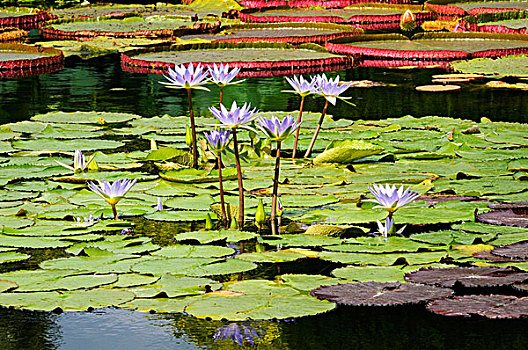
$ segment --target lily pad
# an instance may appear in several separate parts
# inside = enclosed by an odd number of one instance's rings
[[[195,240],[203,244],[219,241],[236,242],[250,240],[258,236],[257,234],[251,232],[232,230],[221,230],[219,231],[197,231],[185,232],[175,235],[173,238],[177,241]]]
[[[225,247],[206,245],[192,246],[194,245],[177,245],[165,247],[151,254],[153,256],[157,256],[167,258],[205,258],[222,257],[232,255],[235,251],[234,249]]]
[[[13,147],[17,149],[36,151],[43,151],[51,153],[65,151],[69,151],[73,149],[77,149],[82,151],[86,151],[106,149],[114,149],[125,145],[124,143],[117,141],[96,139],[98,140],[87,139],[61,140],[50,138],[40,138],[40,139],[13,141]]]
[[[152,298],[160,295],[167,296],[170,298],[203,294],[209,291],[215,290],[220,288],[221,284],[206,278],[200,278],[188,277],[174,276],[170,274],[165,274],[155,283],[144,286],[127,289],[135,294],[137,298]]]
[[[370,282],[368,283],[353,283],[321,287],[311,291],[310,294],[320,299],[326,299],[340,304],[360,306],[364,305],[371,306],[380,306],[397,305],[414,304],[451,296],[454,291],[450,289],[424,285],[420,285],[395,283],[388,283]]]
[[[403,270],[399,267],[393,266],[380,267],[372,266],[348,266],[343,268],[339,268],[332,271],[332,275],[338,278],[360,282],[380,282],[384,283],[391,282],[405,282]]]
[[[245,253],[237,255],[237,259],[259,263],[276,263],[294,261],[307,257],[305,255],[298,253],[294,251],[284,250],[280,251],[255,252],[253,253]]]
[[[528,227],[528,215],[526,215],[526,210],[521,210],[510,209],[506,210],[496,210],[478,214],[476,216],[476,221],[488,224],[495,225],[501,225],[523,227]]]
[[[446,316],[474,316],[476,315],[492,319],[510,319],[524,317],[528,316],[528,297],[518,298],[514,296],[500,295],[467,295],[463,296],[456,296],[451,299],[443,299],[434,301],[428,304],[427,308],[431,311],[438,314]]]
[[[477,267],[461,267],[459,268],[440,269],[434,268],[423,268],[417,271],[406,274],[405,277],[406,281],[417,283],[421,283],[446,287],[453,287],[456,283],[460,283],[463,287],[491,287],[508,285],[528,279],[528,273],[514,268]]]
[[[94,124],[103,125],[115,123],[124,123],[135,119],[139,119],[140,115],[121,113],[95,112],[81,112],[52,112],[32,117],[31,120],[47,123],[84,124]]]
[[[314,159],[314,164],[331,163],[337,163],[346,164],[358,159],[381,153],[384,149],[376,145],[359,140],[344,140],[346,141],[335,142],[331,143],[325,150]]]
[[[528,242],[520,242],[493,249],[491,252],[491,254],[507,258],[528,259]]]
[[[212,262],[210,263],[192,267],[185,271],[185,275],[189,276],[198,277],[210,276],[225,275],[244,272],[253,270],[257,268],[258,266],[250,261],[246,261],[234,259],[228,259],[224,262]]]

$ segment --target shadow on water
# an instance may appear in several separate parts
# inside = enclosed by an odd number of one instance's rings
[[[0,80],[0,92],[2,96],[0,103],[0,124],[28,119],[35,114],[58,110],[65,111],[101,111],[134,113],[147,117],[166,114],[173,115],[184,115],[187,111],[186,93],[180,90],[168,89],[158,82],[164,79],[161,75],[126,73],[121,70],[118,56],[114,55],[85,61],[70,58],[62,71],[34,77],[4,79]],[[353,88],[346,93],[358,107],[352,107],[342,102],[330,107],[329,113],[341,118],[360,119],[379,119],[412,115],[416,117],[434,115],[478,120],[483,116],[496,121],[524,122],[528,118],[521,112],[528,109],[528,94],[519,90],[486,88],[483,81],[462,84],[462,91],[446,93],[429,93],[416,91],[415,86],[431,84],[431,75],[445,73],[443,69],[412,69],[356,68],[339,72],[342,80],[369,80],[392,85],[368,88]],[[249,79],[243,84],[228,87],[225,91],[225,102],[229,105],[233,100],[250,103],[264,111],[284,110],[293,111],[300,105],[298,96],[281,92],[290,88],[284,78]],[[199,90],[194,93],[195,106],[200,114],[207,114],[209,106],[218,105],[219,91],[215,86],[211,86],[211,93]],[[322,110],[323,103],[322,99],[307,98],[304,109],[318,112]]]

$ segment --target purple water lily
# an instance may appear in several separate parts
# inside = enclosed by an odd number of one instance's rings
[[[299,124],[301,123],[304,103],[305,98],[309,95],[317,92],[316,85],[316,80],[313,76],[310,81],[306,80],[301,74],[300,76],[286,77],[286,79],[291,86],[295,90],[291,91],[286,90],[285,92],[291,92],[299,94],[301,96],[301,100],[297,122]],[[292,154],[292,159],[295,159],[296,153],[300,129],[298,128],[296,132]]]
[[[398,190],[395,185],[390,186],[389,184],[381,185],[374,184],[372,187],[368,186],[369,190],[375,198],[375,200],[368,200],[380,204],[374,208],[384,208],[388,211],[390,217],[397,210],[406,204],[416,199],[420,194],[411,190],[411,185],[405,190],[403,184]]]
[[[391,231],[393,228],[394,223],[394,219],[392,217],[388,216],[387,216],[385,220],[385,225],[383,224],[378,220],[377,219],[378,228],[378,232],[386,239],[389,233],[391,233]]]
[[[325,104],[322,111],[318,124],[311,140],[310,144],[305,153],[304,158],[308,158],[311,153],[325,117],[329,102],[330,104],[335,105],[337,98],[344,100],[351,98],[339,96],[344,92],[350,87],[351,83],[345,84],[339,84],[339,75],[334,79],[328,78],[324,73],[315,77],[317,90],[316,94],[323,96],[325,99]],[[348,104],[355,105],[350,103]]]
[[[122,180],[116,180],[113,184],[103,179],[103,181],[98,180],[98,186],[93,182],[88,182],[88,186],[90,190],[91,190],[104,199],[107,203],[111,205],[115,219],[118,220],[118,217],[116,209],[116,205],[135,184],[137,180],[130,180],[126,178]]]
[[[229,142],[229,138],[231,134],[231,130],[227,130],[219,129],[215,128],[208,132],[204,132],[204,135],[212,151],[218,154],[223,152],[227,146]]]
[[[221,125],[217,125],[224,128],[235,128],[242,127],[259,117],[261,113],[260,114],[256,108],[251,109],[251,103],[246,103],[239,108],[235,100],[233,102],[229,111],[223,104],[220,104],[220,108],[213,107],[209,107],[209,109],[213,115],[217,118]]]
[[[278,233],[276,222],[278,195],[278,183],[279,177],[281,142],[283,141],[297,129],[298,129],[300,124],[296,123],[292,115],[287,115],[282,122],[272,114],[269,119],[265,118],[260,118],[258,121],[258,126],[266,135],[271,140],[277,142],[276,159],[274,176],[272,196],[271,222],[272,234],[276,234]]]
[[[213,338],[216,341],[222,340],[229,339],[237,343],[242,346],[245,340],[246,341],[254,345],[255,339],[261,337],[255,328],[251,326],[243,324],[235,323],[228,323],[230,324],[218,328]]]
[[[196,142],[196,129],[195,124],[191,90],[194,89],[199,89],[209,91],[209,89],[203,86],[201,86],[209,82],[207,78],[208,74],[199,63],[195,68],[191,62],[186,66],[183,64],[179,66],[176,64],[173,71],[169,66],[168,75],[164,75],[168,82],[160,82],[170,88],[185,89],[187,90],[190,118],[192,137],[193,168],[198,169],[198,154]]]
[[[264,132],[269,139],[273,141],[283,141],[297,129],[301,125],[295,122],[293,116],[290,114],[285,117],[282,122],[276,116],[272,115],[268,118],[262,118],[258,119],[258,123],[257,127]]]
[[[215,63],[213,66],[208,65],[208,71],[211,77],[212,82],[220,87],[220,105],[223,101],[223,88],[228,85],[232,85],[242,83],[245,79],[234,81],[233,80],[238,74],[242,68],[237,67],[233,67],[233,68],[230,72],[229,68],[229,64],[224,65],[221,63],[218,67]]]
[[[184,64],[174,66],[174,69],[168,68],[168,75],[163,75],[169,82],[159,82],[170,88],[185,89],[199,89],[209,91],[209,89],[203,86],[201,86],[209,82],[209,79],[207,79],[209,73],[203,69],[202,65],[198,64],[195,68],[191,61],[186,67]]]
[[[342,99],[340,100],[350,99],[350,97],[345,97],[339,96],[343,93],[350,87],[351,83],[345,84],[339,84],[340,77],[336,75],[335,79],[329,78],[324,74],[322,74],[315,77],[316,83],[316,94],[323,96],[325,99],[333,105],[335,105],[337,98]]]
[[[163,206],[162,199],[159,197],[157,197],[157,201],[156,208],[157,211],[163,211]]]
[[[222,219],[223,227],[227,229],[227,217],[225,207],[223,186],[222,175],[222,161],[221,159],[222,153],[228,145],[231,132],[230,130],[224,130],[215,128],[208,133],[204,131],[204,134],[211,149],[215,152],[217,156],[218,166],[219,180],[220,202],[222,215]]]
[[[54,161],[57,163],[62,166],[72,170],[76,173],[83,172],[87,169],[90,164],[94,159],[95,155],[95,153],[86,161],[84,156],[81,150],[75,150],[74,157],[74,161],[73,166],[68,165],[56,160]]]

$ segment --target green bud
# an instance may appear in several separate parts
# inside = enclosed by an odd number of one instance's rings
[[[238,226],[236,221],[235,218],[232,218],[230,224],[230,228],[233,229],[238,229]]]
[[[205,230],[211,230],[213,229],[213,225],[211,217],[209,213],[208,213],[206,217],[205,224]]]
[[[255,223],[259,230],[262,229],[263,226],[266,221],[266,216],[262,199],[259,199],[259,201],[255,216]]]
[[[188,124],[186,127],[185,143],[190,149],[192,145],[192,133],[190,128]]]

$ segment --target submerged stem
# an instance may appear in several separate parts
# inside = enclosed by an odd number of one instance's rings
[[[239,195],[239,214],[238,223],[239,229],[243,230],[244,222],[244,191],[243,187],[241,167],[240,162],[237,137],[236,128],[233,128],[232,131],[234,146],[235,159],[236,163],[238,183]]]
[[[188,101],[189,105],[190,117],[191,126],[192,138],[192,147],[193,163],[193,167],[194,169],[198,169],[197,145],[196,140],[196,131],[193,108],[192,99],[191,89],[187,89]]]
[[[329,102],[326,99],[325,103],[321,116],[316,129],[313,136],[310,144],[304,156],[305,159],[309,157],[310,156],[317,137],[320,130],[321,129],[324,118],[325,117]]]
[[[221,152],[220,152],[217,157],[218,161],[219,185],[220,197],[220,201],[222,216],[223,228],[226,229],[227,227],[227,217],[225,208],[224,195],[223,187],[222,170]]]
[[[276,222],[277,197],[278,193],[279,170],[280,168],[280,158],[281,142],[277,140],[277,144],[276,159],[273,186],[271,217],[271,222],[272,234],[275,235],[278,233]]]
[[[300,128],[297,128],[295,138],[294,144],[293,148],[292,159],[295,159],[298,141]],[[298,125],[301,121],[305,96],[303,96],[305,95],[301,96],[301,101],[300,105],[299,114],[297,122]]]

